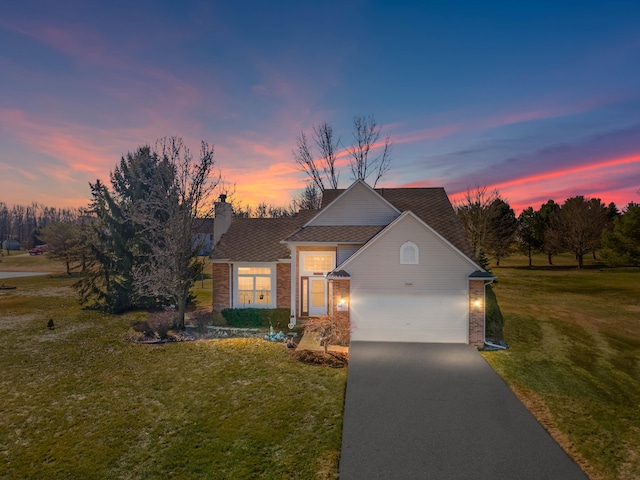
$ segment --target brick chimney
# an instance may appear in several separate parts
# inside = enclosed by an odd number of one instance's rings
[[[217,245],[222,235],[228,231],[232,220],[232,208],[231,204],[226,202],[226,195],[222,193],[219,197],[219,201],[214,203],[214,213],[215,213],[213,225],[213,246]]]

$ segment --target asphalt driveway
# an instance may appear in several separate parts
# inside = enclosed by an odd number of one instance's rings
[[[365,479],[519,479],[587,479],[585,475],[518,400],[504,382],[473,347],[467,345],[400,343],[353,342],[350,347],[350,357],[345,406],[340,473],[340,480]]]

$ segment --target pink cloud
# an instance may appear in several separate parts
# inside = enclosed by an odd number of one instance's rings
[[[640,153],[633,155],[601,160],[590,164],[548,171],[516,178],[510,180],[487,185],[488,190],[498,189],[502,198],[508,200],[512,208],[518,213],[523,209],[532,206],[536,209],[549,198],[561,203],[567,198],[579,195],[592,198],[600,198],[606,203],[614,202],[620,208],[634,199],[634,193],[637,188],[625,186],[625,179],[639,177],[640,167]],[[460,201],[466,193],[462,191],[449,193],[453,202]],[[417,187],[420,182],[415,182]]]
[[[537,120],[543,120],[568,116],[586,112],[609,105],[615,98],[594,98],[579,102],[570,104],[566,104],[554,103],[553,105],[519,111],[500,113],[468,122],[468,127],[476,129],[487,129]]]

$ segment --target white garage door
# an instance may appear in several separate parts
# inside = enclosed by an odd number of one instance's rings
[[[391,294],[364,292],[352,292],[350,310],[352,329],[351,339],[355,341],[380,341],[438,343],[468,343],[468,294]]]

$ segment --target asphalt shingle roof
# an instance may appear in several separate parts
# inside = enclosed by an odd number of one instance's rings
[[[293,217],[275,218],[233,218],[228,232],[223,235],[213,251],[211,257],[213,259],[230,259],[237,262],[272,262],[279,259],[290,258],[290,249],[280,241],[293,233],[317,214],[318,210],[306,210]]]
[[[280,242],[283,240],[298,242],[342,242],[365,243],[382,230],[385,226],[313,226],[300,228],[319,212],[318,210],[305,210],[294,217],[258,219],[254,218],[234,218],[228,231],[213,250],[212,259],[229,259],[233,261],[270,262],[290,257],[290,252],[287,246]],[[411,211],[475,262],[475,256],[464,231],[443,188],[392,188],[390,189],[376,189],[376,192],[401,211]],[[329,189],[324,191],[322,209],[343,193],[345,189]]]
[[[297,242],[328,242],[351,243],[365,243],[385,227],[385,225],[379,226],[309,226],[296,232],[285,239],[286,241]]]
[[[439,188],[380,188],[374,190],[400,211],[411,211],[470,258],[475,260],[475,255],[469,243],[463,228],[454,210],[444,189]],[[345,189],[332,189],[324,191],[322,206],[324,208],[337,198]]]

